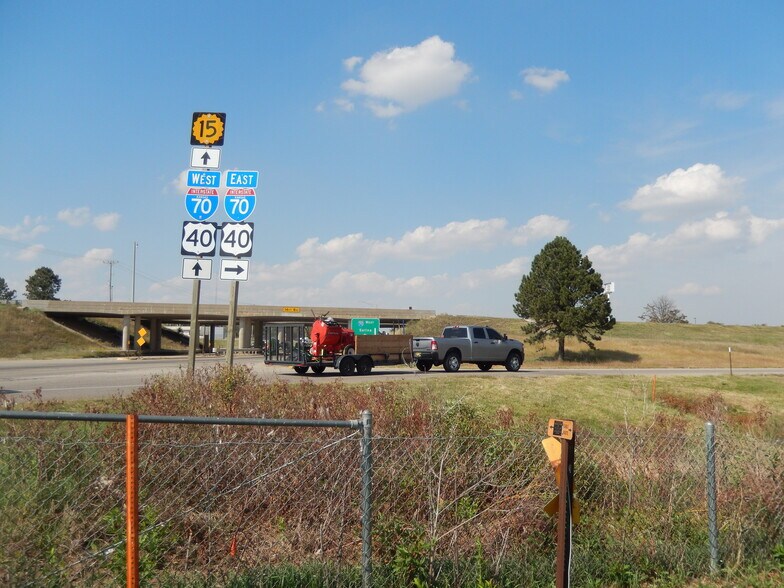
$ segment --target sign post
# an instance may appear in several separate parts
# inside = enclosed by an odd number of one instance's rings
[[[569,588],[570,582],[571,541],[573,523],[579,522],[579,507],[574,497],[574,453],[575,433],[574,421],[562,419],[550,419],[548,426],[548,437],[542,441],[545,451],[554,469],[559,492],[558,496],[545,506],[544,511],[551,515],[557,514],[556,588]]]

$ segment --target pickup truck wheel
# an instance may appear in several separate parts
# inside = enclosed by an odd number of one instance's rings
[[[419,360],[416,362],[416,366],[418,370],[424,372],[428,372],[433,366],[432,362],[431,362]]]
[[[365,356],[360,358],[356,366],[357,374],[362,376],[370,374],[372,370],[373,364],[372,360],[368,357]]]
[[[445,371],[450,372],[457,372],[459,369],[461,364],[461,360],[459,356],[456,352],[452,351],[446,355],[443,365]]]
[[[522,363],[522,359],[521,355],[517,352],[514,351],[510,353],[505,362],[505,366],[507,370],[513,372],[517,372],[520,368]]]
[[[327,366],[319,365],[314,365],[316,366],[311,366],[312,371],[317,374],[321,374],[325,371],[326,367]]]
[[[340,361],[338,366],[340,374],[344,376],[348,376],[353,374],[355,370],[356,366],[356,362],[352,357],[348,356],[344,356]]]
[[[492,363],[486,362],[481,362],[477,363],[478,368],[482,371],[489,371],[492,367]]]
[[[296,373],[300,375],[304,375],[307,371],[308,370],[308,366],[294,366],[294,368],[293,368]]]

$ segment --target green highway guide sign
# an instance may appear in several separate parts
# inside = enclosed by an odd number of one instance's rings
[[[380,331],[380,319],[376,318],[352,318],[350,321],[350,329],[357,335],[377,335]]]

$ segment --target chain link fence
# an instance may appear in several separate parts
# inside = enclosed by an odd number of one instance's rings
[[[145,586],[362,586],[362,496],[370,481],[362,478],[362,435],[358,430],[147,423],[139,426],[140,575]],[[372,438],[372,585],[377,586],[423,585],[434,586],[550,586],[555,570],[555,523],[541,509],[557,492],[553,472],[541,446],[542,434],[500,431],[487,436],[379,437]],[[123,585],[125,576],[125,429],[116,422],[19,421],[0,418],[0,586]],[[630,430],[608,435],[577,432],[575,491],[582,515],[573,535],[572,580],[577,585],[633,584],[657,579],[699,577],[710,573],[705,432],[701,430],[665,433]],[[724,567],[739,567],[769,561],[784,541],[784,442],[717,432],[715,448],[719,557]]]

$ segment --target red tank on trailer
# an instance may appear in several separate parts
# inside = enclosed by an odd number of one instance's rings
[[[352,354],[354,350],[355,335],[353,330],[347,329],[339,325],[335,320],[330,317],[323,317],[315,320],[311,328],[310,334],[310,338],[312,342],[311,349],[311,356],[316,357],[333,356],[341,354]]]

